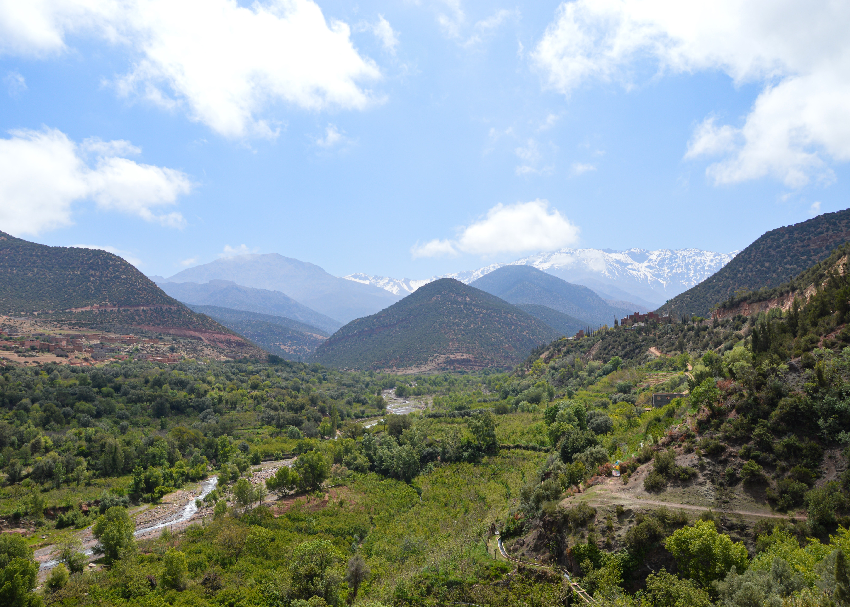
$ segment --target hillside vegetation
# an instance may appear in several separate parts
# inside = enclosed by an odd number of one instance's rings
[[[520,265],[508,265],[500,268],[474,281],[471,285],[514,304],[529,304],[545,306],[577,319],[582,323],[596,326],[613,323],[614,319],[618,319],[635,311],[613,307],[589,288],[579,285],[575,285],[530,266]]]
[[[568,315],[543,305],[531,304],[516,304],[516,307],[526,312],[549,326],[561,335],[568,336],[573,335],[579,331],[587,328],[587,324],[579,320]]]
[[[789,281],[818,262],[826,259],[836,247],[850,240],[850,209],[833,213],[826,213],[810,220],[767,232],[746,248],[714,275],[694,287],[672,299],[657,311],[662,314],[707,316],[713,307],[741,292],[775,288]]]
[[[0,231],[0,314],[59,311],[105,304],[120,306],[180,305],[134,267],[121,258],[105,251],[72,247],[52,247],[25,241]]]
[[[342,368],[411,370],[416,369],[460,369],[507,368],[522,360],[530,349],[553,339],[558,334],[555,330],[519,309],[496,297],[452,279],[440,279],[422,287],[401,301],[377,314],[356,320],[343,327],[317,349],[313,359],[323,364]]]
[[[218,348],[228,356],[237,358],[259,354],[257,349],[240,336],[208,317],[194,312],[162,291],[159,287],[130,264],[112,253],[91,249],[47,246],[29,242],[0,232],[0,314],[40,313],[38,317],[71,323],[76,326],[98,328],[119,332],[139,330],[176,335],[199,339]]]

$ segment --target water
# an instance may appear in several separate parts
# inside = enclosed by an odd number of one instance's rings
[[[202,499],[214,490],[217,485],[217,477],[214,476],[202,482],[200,495],[196,498],[191,500],[174,516],[165,521],[145,527],[139,528],[134,531],[134,536],[139,536],[159,529],[190,520],[198,510],[195,499]],[[41,563],[40,570],[45,570],[53,568],[59,563],[59,559],[53,559]],[[88,557],[94,554],[93,549],[89,548],[82,552]]]

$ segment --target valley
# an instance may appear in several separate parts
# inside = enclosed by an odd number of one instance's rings
[[[225,282],[163,283],[208,303],[183,304],[146,282],[142,299],[121,301],[130,316],[90,294],[107,290],[109,279],[59,312],[19,301],[0,321],[0,558],[6,558],[4,588],[33,605],[242,605],[308,607],[348,604],[375,607],[463,604],[516,606],[588,604],[624,607],[696,605],[830,605],[843,582],[838,556],[850,548],[850,408],[850,276],[846,242],[788,280],[714,302],[709,316],[649,314],[618,307],[589,289],[523,264],[496,268],[469,285],[454,279],[433,280],[384,309],[331,330],[278,314],[286,310],[326,324],[321,314],[281,292]]]

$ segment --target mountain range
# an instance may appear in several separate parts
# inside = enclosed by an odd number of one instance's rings
[[[604,299],[637,305],[636,311],[648,311],[706,279],[732,260],[738,251],[726,254],[696,249],[671,250],[667,249],[649,250],[635,248],[622,251],[604,249],[566,249],[529,256],[507,264],[491,264],[472,271],[452,273],[444,276],[469,284],[498,268],[508,265],[523,265],[537,268],[571,283],[589,287]],[[413,292],[421,286],[440,277],[419,280],[399,279],[356,273],[345,277],[349,280],[381,288],[397,295]]]
[[[283,293],[276,291],[246,287],[227,280],[214,280],[201,284],[190,282],[171,282],[161,279],[157,285],[169,295],[191,306],[202,305],[286,318],[316,328],[311,331],[329,334],[340,328],[342,324],[301,304]]]
[[[251,254],[219,259],[212,262],[183,270],[167,280],[173,283],[207,283],[212,280],[227,280],[243,286],[280,292],[299,303],[342,324],[357,318],[375,313],[398,301],[399,297],[387,290],[333,276],[314,264],[274,254]]]
[[[452,279],[439,279],[420,288],[400,301],[376,314],[350,322],[320,345],[313,356],[314,361],[334,367],[402,372],[423,372],[441,370],[474,370],[486,368],[508,368],[523,360],[532,349],[559,336],[557,331],[518,308],[490,294]]]

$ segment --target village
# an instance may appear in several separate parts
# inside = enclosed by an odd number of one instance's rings
[[[93,366],[117,361],[134,360],[173,364],[187,357],[182,348],[178,349],[174,339],[86,330],[29,318],[0,316],[0,365],[12,364],[33,365],[51,363],[75,366]]]

